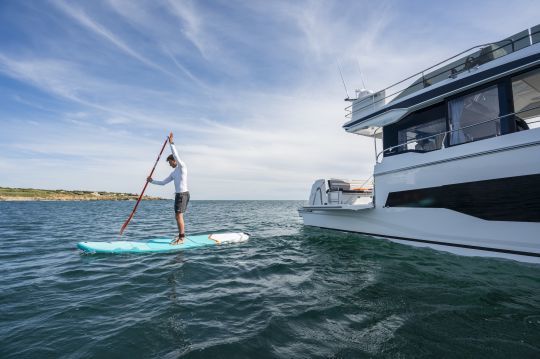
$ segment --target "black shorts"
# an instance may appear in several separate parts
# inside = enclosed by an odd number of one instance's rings
[[[189,203],[190,195],[188,191],[184,192],[178,193],[175,194],[175,200],[174,207],[175,213],[184,213],[186,212],[188,203]]]

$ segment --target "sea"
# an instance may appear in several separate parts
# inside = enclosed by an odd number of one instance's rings
[[[251,236],[248,242],[195,249],[171,254],[118,255],[84,254],[76,248],[77,241],[118,241],[120,228],[135,202],[53,202],[0,202],[0,358],[400,358],[540,358],[540,266],[501,259],[458,256],[425,248],[412,247],[362,235],[305,227],[297,211],[303,201],[191,201],[186,217],[188,234],[234,231],[248,232]],[[172,200],[142,202],[122,239],[141,240],[176,234]]]

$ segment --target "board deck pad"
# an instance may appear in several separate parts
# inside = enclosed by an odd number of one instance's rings
[[[184,240],[184,244],[175,245],[171,245],[172,238],[155,238],[144,241],[119,241],[97,242],[80,242],[76,244],[78,248],[87,253],[111,253],[115,254],[132,253],[149,253],[172,252],[201,247],[232,243],[237,243],[249,240],[249,235],[239,232],[234,233],[218,233],[187,236]]]

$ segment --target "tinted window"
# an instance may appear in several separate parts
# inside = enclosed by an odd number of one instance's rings
[[[540,68],[526,73],[512,78],[512,88],[514,108],[518,123],[518,129],[522,129],[525,120],[531,127],[537,127],[540,119]],[[520,127],[520,122],[522,126]],[[529,127],[525,124],[527,128]]]
[[[452,131],[450,134],[450,144],[454,145],[478,140],[495,136],[500,134],[500,120],[496,119],[500,116],[499,104],[498,87],[495,85],[485,89],[454,99],[448,102],[448,113],[450,121],[450,128]]]
[[[540,42],[540,25],[538,25],[533,27],[529,30],[531,30],[531,35],[533,45],[534,44]]]
[[[398,130],[398,152],[411,151],[427,152],[430,151],[440,149],[446,128],[446,119],[442,117],[432,121],[405,128]]]

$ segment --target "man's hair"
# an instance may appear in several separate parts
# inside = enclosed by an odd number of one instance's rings
[[[173,155],[171,153],[166,159],[166,161],[175,160]]]

